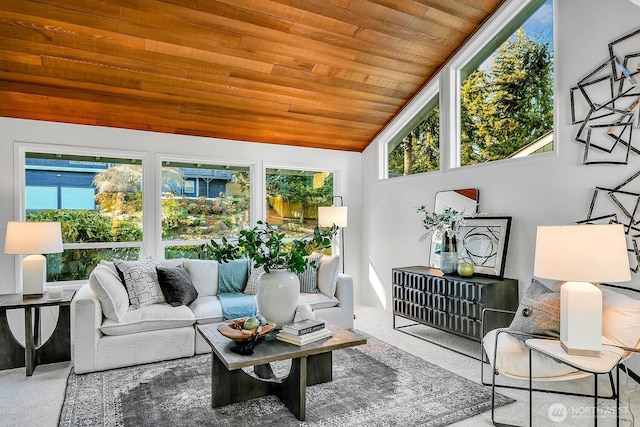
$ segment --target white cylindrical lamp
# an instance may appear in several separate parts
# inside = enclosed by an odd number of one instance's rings
[[[7,228],[4,253],[10,254],[27,255],[22,261],[22,292],[24,296],[42,296],[44,292],[44,285],[46,281],[46,258],[42,254],[63,252],[63,246],[61,232],[61,226],[59,222],[24,222],[12,221],[7,223]]]

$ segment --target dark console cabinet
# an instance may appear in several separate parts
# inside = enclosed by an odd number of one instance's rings
[[[519,301],[517,280],[473,276],[468,278],[455,275],[443,275],[439,270],[421,266],[393,268],[393,325],[396,329],[396,315],[423,324],[478,341],[481,339],[481,319],[483,309],[488,308],[516,311]],[[512,316],[507,314],[490,314],[486,319],[485,331],[510,325]]]

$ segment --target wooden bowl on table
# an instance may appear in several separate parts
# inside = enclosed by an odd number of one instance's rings
[[[275,327],[277,323],[268,321],[266,325],[250,330],[244,330],[243,328],[244,322],[250,317],[242,317],[240,318],[232,319],[219,324],[217,327],[218,331],[224,336],[235,341],[240,342],[249,341],[254,339],[257,340],[262,338],[271,332]]]

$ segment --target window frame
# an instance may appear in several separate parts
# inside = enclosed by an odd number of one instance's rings
[[[148,246],[144,243],[148,237],[147,217],[144,213],[149,211],[150,197],[148,193],[151,189],[150,176],[148,165],[150,161],[150,155],[144,152],[136,151],[127,151],[107,149],[100,149],[89,147],[77,147],[61,145],[15,142],[14,147],[14,193],[15,204],[14,217],[19,221],[26,221],[26,161],[27,153],[57,154],[73,156],[84,156],[100,158],[116,158],[125,160],[129,159],[139,161],[142,169],[143,179],[142,193],[143,201],[143,239],[138,242],[107,242],[85,243],[63,243],[63,249],[92,249],[115,248],[129,248],[136,247],[140,249],[140,258],[149,256],[147,250]],[[19,285],[22,281],[21,257],[15,256],[16,292],[20,292]],[[72,280],[59,282],[49,282],[77,288],[88,280]]]
[[[383,143],[377,145],[379,162],[379,179],[391,179],[389,176],[389,145],[395,143],[420,122],[418,118],[424,115],[426,109],[431,103],[436,96],[439,99],[438,104],[440,108],[440,171],[442,170],[442,157],[443,148],[442,140],[443,111],[442,106],[443,98],[440,86],[440,75],[438,74],[423,88],[415,98],[406,105],[402,111],[390,125],[385,128],[378,138],[382,140]],[[395,180],[400,180],[412,176],[419,176],[425,174],[439,173],[439,171],[430,171],[404,176],[391,177]]]
[[[479,61],[477,58],[485,52],[494,52],[503,42],[498,39],[504,37],[508,38],[544,4],[546,0],[512,0],[501,7],[471,40],[464,45],[442,72],[448,74],[444,80],[449,83],[447,101],[449,102],[448,111],[455,120],[441,123],[441,128],[446,128],[446,141],[450,141],[449,145],[449,154],[444,163],[446,170],[474,168],[492,164],[516,161],[522,161],[526,158],[540,158],[548,156],[552,153],[557,156],[557,144],[553,144],[553,150],[546,153],[540,153],[533,156],[514,158],[506,158],[488,162],[470,165],[461,165],[461,88],[463,80],[484,60]],[[555,46],[556,17],[555,6],[556,0],[552,0],[553,16],[553,42]],[[553,140],[557,141],[556,137],[557,109],[554,102],[554,113]],[[557,80],[554,75],[554,94],[557,93],[556,88]]]
[[[439,89],[431,94],[428,101],[422,103],[421,109],[411,119],[407,121],[401,129],[386,143],[385,156],[386,176],[389,178],[400,178],[400,175],[391,177],[389,174],[389,154],[399,146],[407,135],[410,132],[419,125],[432,110],[436,108],[440,108],[440,94]],[[437,170],[429,170],[431,171],[416,172],[409,175],[415,175],[419,174],[437,172]],[[441,153],[442,147],[440,139],[438,141],[438,154],[441,160]],[[442,124],[440,112],[438,119],[440,125]],[[441,138],[439,134],[437,138]],[[436,88],[438,85],[434,85]]]
[[[226,165],[236,167],[245,167],[249,169],[250,188],[249,191],[250,197],[249,224],[256,224],[256,200],[258,197],[254,178],[256,167],[255,163],[231,161],[220,159],[179,155],[164,153],[156,153],[154,164],[156,185],[154,191],[155,202],[154,211],[155,211],[154,220],[156,227],[154,233],[156,241],[155,250],[155,256],[163,260],[166,247],[177,246],[190,246],[208,243],[209,239],[203,240],[179,240],[171,241],[162,239],[162,166],[163,162],[170,162],[200,164],[215,165]],[[196,182],[196,192],[198,185]]]
[[[261,187],[261,192],[262,196],[260,206],[261,204],[261,212],[260,217],[262,221],[266,221],[267,213],[267,203],[266,198],[267,194],[266,185],[266,175],[268,169],[278,169],[299,170],[307,172],[330,172],[333,176],[333,196],[341,196],[336,192],[340,187],[339,173],[337,169],[333,168],[322,168],[315,166],[292,163],[284,163],[262,162],[261,175],[262,180]],[[339,233],[334,239],[332,247],[332,253],[335,253],[335,250]],[[283,240],[289,241],[294,239],[288,237]]]

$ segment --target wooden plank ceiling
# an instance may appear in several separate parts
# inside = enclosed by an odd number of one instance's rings
[[[0,5],[0,116],[83,124],[361,152],[470,35],[496,10],[503,0],[42,0],[1,0]]]

